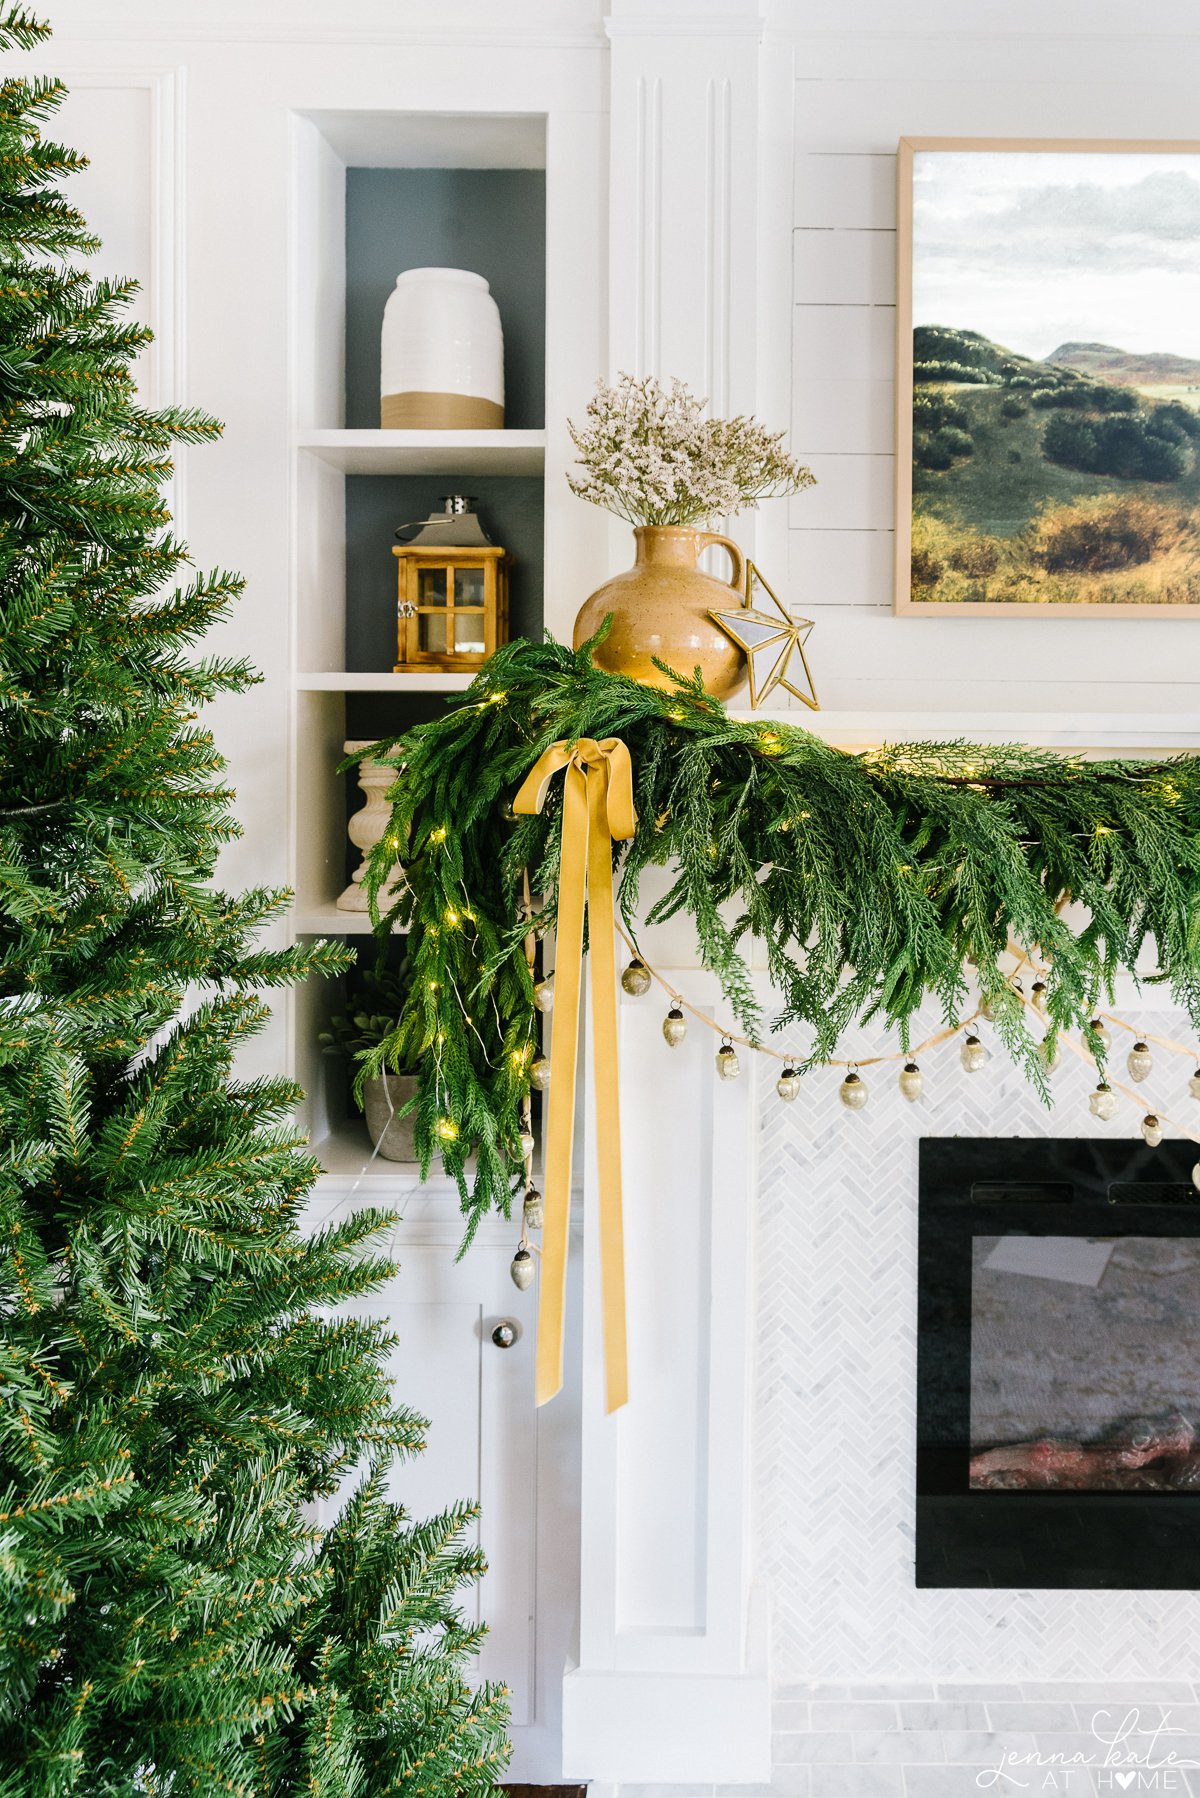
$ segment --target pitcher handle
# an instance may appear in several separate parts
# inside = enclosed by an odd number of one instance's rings
[[[731,564],[731,572],[728,583],[735,592],[742,593],[744,578],[744,558],[743,553],[737,543],[725,535],[713,532],[699,532],[696,537],[700,551],[712,545],[720,546],[727,551]]]

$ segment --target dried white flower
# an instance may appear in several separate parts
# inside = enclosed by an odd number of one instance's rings
[[[682,382],[673,378],[667,391],[653,376],[640,380],[621,373],[615,387],[599,381],[581,428],[567,421],[581,473],[567,476],[572,492],[635,525],[692,526],[727,517],[764,499],[798,492],[814,483],[814,475],[782,449],[783,433],[771,433],[751,417],[739,415],[731,419],[704,418],[705,401],[698,400]]]

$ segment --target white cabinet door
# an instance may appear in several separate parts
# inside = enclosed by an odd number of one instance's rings
[[[425,1452],[395,1465],[388,1493],[416,1519],[428,1517],[465,1498],[480,1504],[480,1518],[473,1531],[486,1556],[489,1569],[479,1585],[461,1594],[463,1612],[489,1626],[480,1661],[480,1676],[509,1686],[514,1727],[533,1722],[535,1629],[535,1527],[537,1507],[537,1436],[533,1378],[533,1295],[517,1293],[508,1275],[512,1246],[476,1246],[456,1265],[449,1242],[413,1242],[401,1225],[393,1252],[401,1270],[380,1292],[357,1302],[353,1308],[361,1316],[386,1317],[396,1340],[388,1361],[398,1402],[425,1416],[430,1424]],[[517,1340],[509,1347],[497,1346],[492,1333],[505,1322],[516,1326]]]

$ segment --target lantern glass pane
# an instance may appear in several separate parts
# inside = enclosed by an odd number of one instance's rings
[[[445,653],[447,648],[447,615],[433,612],[419,614],[419,644],[421,651],[429,653]]]
[[[485,594],[485,570],[477,567],[460,567],[455,570],[454,583],[454,597],[456,606],[483,607]]]
[[[465,612],[456,608],[454,615],[454,648],[458,652],[483,654],[486,648],[485,641],[484,614],[480,612]]]
[[[423,607],[428,606],[445,606],[447,602],[447,569],[443,567],[423,567],[418,570],[418,604]]]

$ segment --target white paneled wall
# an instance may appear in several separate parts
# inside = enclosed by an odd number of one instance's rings
[[[894,456],[895,147],[900,135],[1187,138],[1199,136],[1200,43],[1193,18],[1166,1],[1133,17],[1109,4],[1080,9],[1057,0],[1036,12],[928,0],[916,11],[860,2],[841,9],[835,20],[801,0],[779,8],[778,23],[794,54],[792,443],[818,476],[819,486],[789,502],[789,598],[819,623],[810,645],[822,700],[831,709],[877,705],[900,711],[1187,711],[1195,706],[1200,653],[1200,619],[895,617],[891,614]]]

